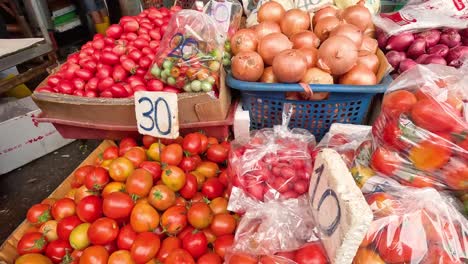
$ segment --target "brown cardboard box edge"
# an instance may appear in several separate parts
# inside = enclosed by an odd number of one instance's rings
[[[24,234],[31,226],[25,219],[10,235],[4,242],[0,247],[0,264],[3,261],[9,264],[13,264],[18,255],[16,248],[18,242]],[[114,142],[109,140],[105,140],[73,171],[49,196],[50,197],[58,199],[63,198],[68,193],[71,188],[71,183],[74,177],[74,172],[80,167],[87,165],[93,165],[96,159],[106,148],[111,146],[115,146]]]
[[[50,96],[46,94],[43,99],[37,94],[33,94],[32,98],[38,106],[44,113],[46,117],[82,122],[83,124],[92,123],[96,123],[108,125],[115,125],[136,126],[136,118],[134,112],[134,104],[124,100],[120,102],[101,104],[97,101],[104,99],[100,98],[88,98],[54,94]],[[226,86],[225,81],[226,72],[222,68],[220,75],[219,98],[214,98],[205,93],[183,93],[178,95],[178,101],[179,123],[183,124],[210,121],[222,121],[226,119],[232,99],[230,89]],[[44,85],[47,81],[47,77],[39,86]]]

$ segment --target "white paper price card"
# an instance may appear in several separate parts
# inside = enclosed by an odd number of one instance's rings
[[[178,107],[177,94],[165,92],[149,92],[141,91],[134,94],[135,102],[135,109],[138,131],[140,134],[149,135],[156,137],[174,139],[179,136]]]
[[[354,181],[346,165],[337,152],[331,149],[323,149],[318,154],[315,161],[314,169],[309,188],[309,203],[312,208],[314,218],[321,238],[331,263],[347,264],[351,264],[356,253],[372,221],[373,215],[362,193]]]

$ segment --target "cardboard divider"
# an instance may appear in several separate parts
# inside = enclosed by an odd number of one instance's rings
[[[21,238],[31,226],[25,219],[5,241],[0,248],[0,264],[4,264],[5,263],[10,264],[14,262],[18,255],[16,247],[18,242]],[[48,197],[53,198],[59,199],[64,197],[71,189],[71,183],[73,179],[74,172],[80,167],[86,165],[93,165],[95,161],[102,152],[108,147],[117,145],[113,141],[105,140],[62,182]]]

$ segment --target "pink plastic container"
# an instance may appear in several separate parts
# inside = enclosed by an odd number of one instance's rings
[[[73,121],[56,118],[50,118],[42,114],[40,116],[33,118],[38,122],[45,122],[52,123],[60,134],[65,138],[70,139],[111,139],[115,140],[130,136],[136,138],[139,134],[136,126],[111,125],[105,124],[98,124],[90,122],[85,122]],[[234,101],[231,105],[226,120],[222,121],[213,121],[192,123],[180,124],[179,132],[181,136],[193,132],[201,131],[208,136],[217,138],[219,140],[224,140],[229,137],[231,128],[233,124],[235,112],[238,102]]]

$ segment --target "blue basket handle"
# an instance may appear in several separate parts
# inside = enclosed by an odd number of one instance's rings
[[[243,91],[262,92],[303,92],[304,88],[299,84],[273,83],[247,82],[235,79],[230,72],[228,72],[226,81],[228,86],[234,89]],[[367,86],[361,85],[347,85],[335,84],[331,85],[315,84],[311,84],[309,85],[314,92],[329,92],[352,93],[369,93],[376,94],[385,92],[392,80],[392,78],[388,75],[383,78],[381,83],[377,85],[371,85]]]

